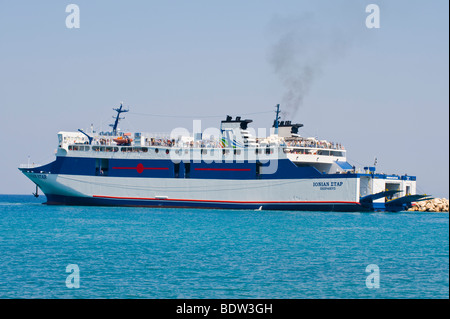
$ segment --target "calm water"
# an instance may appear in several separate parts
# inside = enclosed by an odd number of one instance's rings
[[[449,213],[353,213],[236,211],[209,210],[43,206],[43,198],[36,199],[31,196],[4,196],[0,197],[0,298],[270,298],[449,298]],[[80,288],[66,288],[66,267],[71,263],[79,266]],[[366,268],[370,263],[379,266],[379,288],[369,289],[366,285]]]

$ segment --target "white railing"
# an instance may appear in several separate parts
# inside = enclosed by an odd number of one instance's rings
[[[345,151],[345,149],[342,145],[338,144],[324,144],[316,143],[296,142],[286,142],[286,146],[291,149],[294,148],[299,149],[303,148],[314,149],[319,149],[334,150]]]
[[[19,168],[25,169],[28,169],[37,167],[41,166],[40,164],[30,163],[26,164],[21,164],[20,163]]]
[[[330,156],[345,157],[346,151],[347,150],[341,149],[324,148],[306,147],[287,147],[286,146],[285,153],[289,154],[298,155],[311,155]]]

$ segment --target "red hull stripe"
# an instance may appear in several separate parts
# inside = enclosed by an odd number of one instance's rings
[[[143,167],[142,170],[167,170],[170,168],[164,167]],[[114,169],[130,169],[139,170],[139,168],[137,167],[111,167]]]
[[[225,203],[260,204],[269,204],[273,203],[276,204],[280,203],[283,204],[294,204],[298,203],[311,204],[356,204],[360,205],[360,202],[344,201],[235,201],[213,200],[207,200],[185,199],[172,199],[150,198],[124,197],[94,195],[93,195],[94,198],[118,199],[135,200],[146,200],[150,201],[155,200],[176,201],[187,202],[206,202]]]
[[[249,171],[252,169],[233,169],[217,168],[195,168],[195,170],[202,171]]]
[[[113,167],[113,169],[136,169],[136,170],[139,174],[143,173],[144,170],[168,170],[168,168],[166,167],[144,167],[142,163],[138,163],[136,167]]]

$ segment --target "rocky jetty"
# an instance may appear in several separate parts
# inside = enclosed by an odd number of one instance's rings
[[[407,210],[409,211],[432,212],[449,212],[449,200],[444,198],[435,198],[433,199],[425,200],[414,203],[416,204],[411,208]]]

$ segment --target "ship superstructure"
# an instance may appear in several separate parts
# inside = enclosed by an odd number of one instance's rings
[[[249,127],[253,120],[228,116],[220,123],[220,136],[184,135],[160,135],[135,132],[119,132],[118,127],[121,113],[128,112],[121,106],[115,109],[117,116],[110,132],[59,132],[56,159],[47,165],[21,165],[20,170],[41,189],[47,198],[47,204],[76,205],[95,205],[173,207],[218,208],[276,210],[363,211],[397,211],[405,209],[413,202],[427,196],[416,194],[416,177],[406,175],[402,176],[377,173],[374,166],[357,169],[347,161],[347,151],[341,144],[299,135],[299,129],[304,125],[280,120],[278,106],[271,133],[264,137],[253,136]]]

